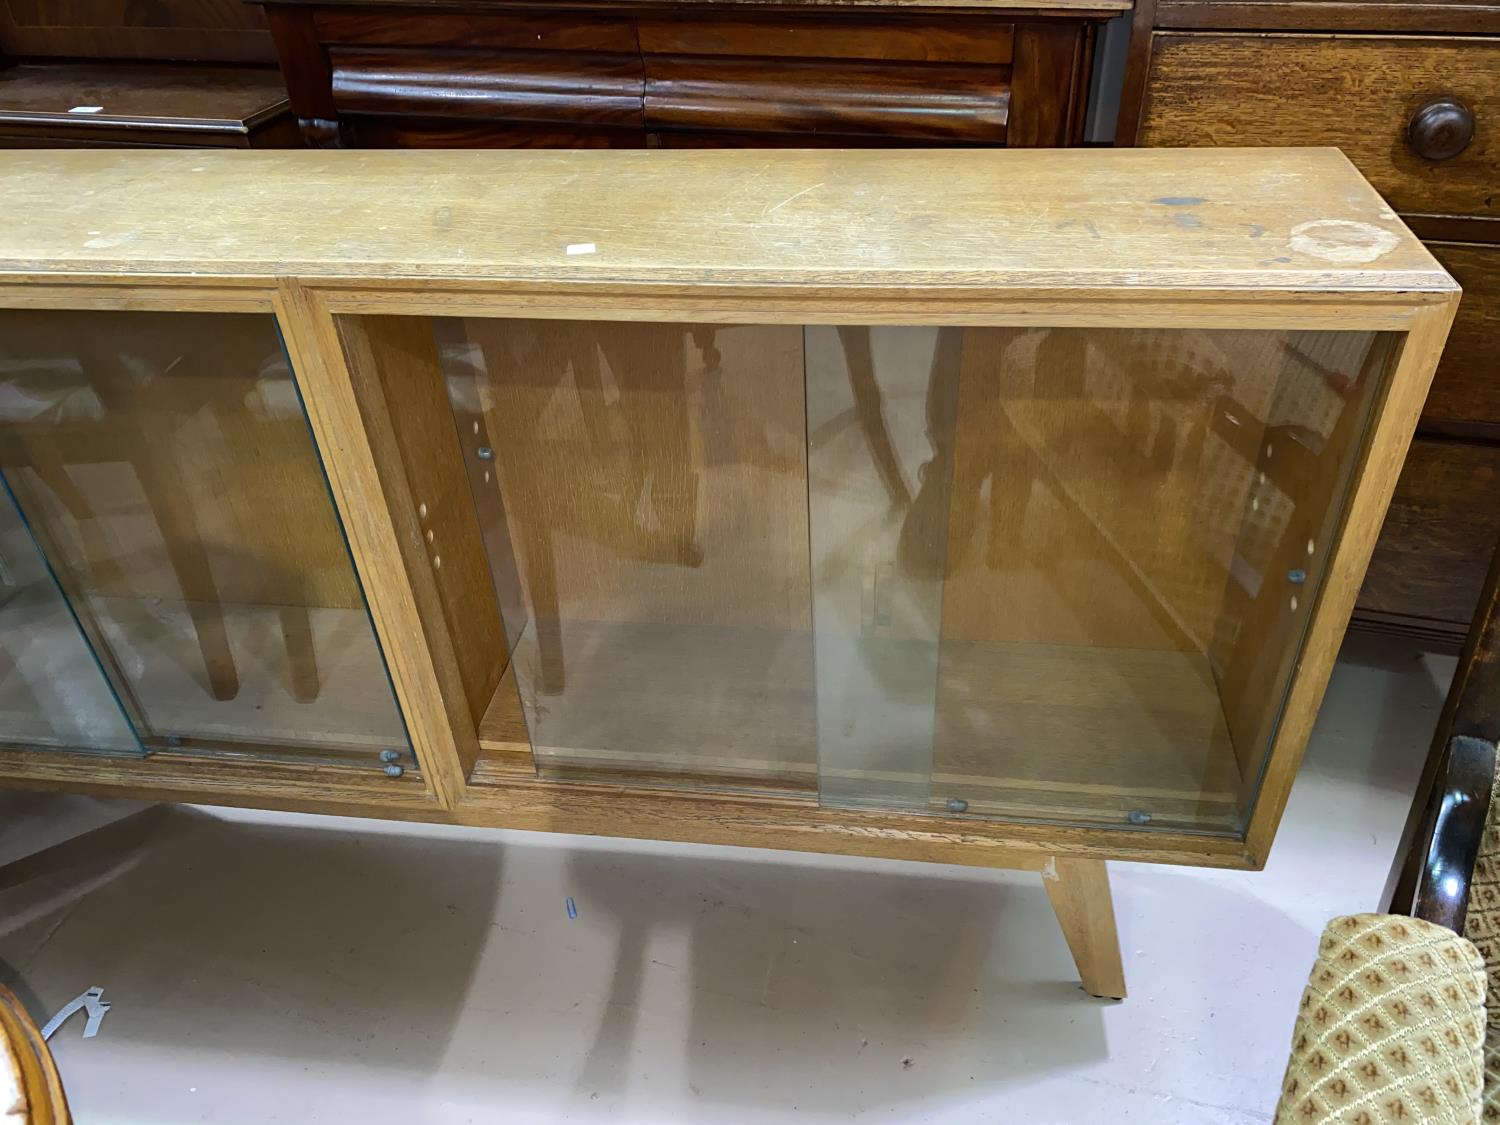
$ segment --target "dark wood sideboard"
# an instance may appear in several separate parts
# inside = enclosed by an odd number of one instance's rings
[[[135,146],[284,147],[301,144],[261,9],[237,0],[0,0],[0,148]]]
[[[707,3],[588,0],[546,8],[503,0],[447,0],[443,4],[379,0],[275,0],[264,5],[295,113],[309,144],[360,147],[612,147],[942,145],[1060,146],[1078,142],[1082,135],[1096,33],[1105,20],[1129,8],[1129,0],[1067,0],[1040,8],[1007,4]]]
[[[1364,585],[1355,620],[1430,638],[1460,638],[1470,628],[1500,532],[1500,3],[1456,0],[1142,0],[1134,11],[1131,50],[1118,130],[1120,144],[1160,145],[1336,145],[1356,164],[1465,288],[1462,303]]]

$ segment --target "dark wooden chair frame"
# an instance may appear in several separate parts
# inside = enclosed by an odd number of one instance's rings
[[[1496,553],[1442,714],[1387,885],[1387,910],[1419,917],[1462,932],[1467,910],[1470,882],[1489,810],[1500,734],[1500,553]]]

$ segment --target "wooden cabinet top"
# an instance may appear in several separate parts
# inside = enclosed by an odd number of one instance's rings
[[[287,110],[287,94],[277,71],[263,68],[201,67],[95,63],[51,64],[23,64],[0,71],[0,123],[125,125],[188,128],[196,132],[241,131]]]
[[[1001,150],[608,152],[391,151],[166,152],[40,151],[9,155],[0,170],[4,209],[27,218],[0,231],[0,275],[90,279],[192,276],[196,281],[437,279],[480,287],[520,283],[762,287],[771,291],[889,291],[951,298],[994,291],[1143,293],[1152,290],[1448,293],[1454,282],[1345,158],[1334,149]]]

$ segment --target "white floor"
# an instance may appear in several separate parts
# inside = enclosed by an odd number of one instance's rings
[[[1359,637],[1347,645],[1267,871],[1255,875],[1114,864],[1113,879],[1131,997],[1117,1004],[1084,996],[1038,880],[1024,876],[937,866],[210,810],[173,809],[140,843],[24,879],[0,869],[0,973],[42,1018],[90,985],[101,984],[112,1007],[97,1038],[83,1041],[81,1016],[58,1032],[53,1047],[79,1122],[763,1122],[853,1118],[897,1122],[1268,1122],[1299,994],[1325,919],[1376,907],[1453,660]]]

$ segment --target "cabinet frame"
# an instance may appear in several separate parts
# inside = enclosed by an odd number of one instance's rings
[[[1341,155],[1331,150],[910,151],[875,153],[319,153],[36,154],[0,175],[10,203],[33,221],[0,238],[0,308],[271,313],[275,315],[418,762],[399,778],[355,767],[156,756],[126,762],[34,751],[0,751],[0,784],[342,814],[912,859],[1041,871],[1065,907],[1075,895],[1094,902],[1083,929],[1103,924],[1094,863],[1105,858],[1248,868],[1264,864],[1458,301],[1458,288]],[[1400,334],[1366,433],[1294,665],[1257,797],[1242,836],[821,807],[816,798],[539,779],[526,754],[479,756],[476,723],[460,689],[460,642],[446,624],[399,449],[380,411],[392,409],[377,373],[351,362],[339,318],[473,315],[659,322],[1381,331]],[[1374,252],[1304,254],[1295,232],[1328,221],[1375,236]],[[1123,984],[1098,978],[1092,991],[1122,996]]]
[[[1049,288],[924,296],[826,284],[788,292],[757,287],[716,287],[710,297],[692,286],[614,285],[586,292],[551,282],[384,282],[210,279],[184,287],[180,279],[116,278],[0,283],[0,308],[105,309],[275,313],[420,765],[396,782],[367,770],[322,765],[248,764],[174,756],[120,762],[28,751],[0,751],[0,774],[8,785],[75,788],[89,792],[499,827],[628,836],[925,860],[1049,872],[1060,855],[1258,869],[1265,862],[1456,304],[1456,293],[1347,291],[1337,293],[1138,290],[1114,296]],[[436,583],[408,512],[395,511],[389,450],[360,414],[371,374],[351,366],[339,339],[338,316],[361,316],[487,315],[737,324],[766,322],[1111,327],[1356,329],[1402,333],[1373,426],[1363,439],[1354,479],[1255,802],[1243,839],[1202,834],[1001,822],[820,807],[815,800],[539,779],[531,769],[476,762],[475,730],[454,709],[455,643],[435,611]]]
[[[123,310],[273,314],[418,764],[408,770],[161,754],[130,760],[36,750],[0,750],[0,785],[386,818],[933,861],[1034,871],[1041,876],[1088,993],[1126,995],[1105,859],[1251,869],[1264,865],[1459,299],[1458,287],[1339,152],[1328,150],[1214,150],[613,153],[43,153],[19,158],[0,173],[8,204],[29,221],[0,233],[0,309]],[[437,528],[461,550],[439,576],[425,539],[456,494],[440,459],[405,455],[454,442],[447,397],[436,395],[410,318],[468,316],[658,323],[1337,330],[1396,334],[1329,533],[1321,581],[1296,614],[1303,631],[1298,648],[1275,647],[1276,728],[1242,834],[989,820],[956,814],[822,807],[817,795],[676,789],[598,780],[544,780],[511,727],[479,753],[486,650],[466,629],[475,576],[463,518]],[[1303,497],[1312,512],[1329,513],[1327,491],[1314,482]]]

